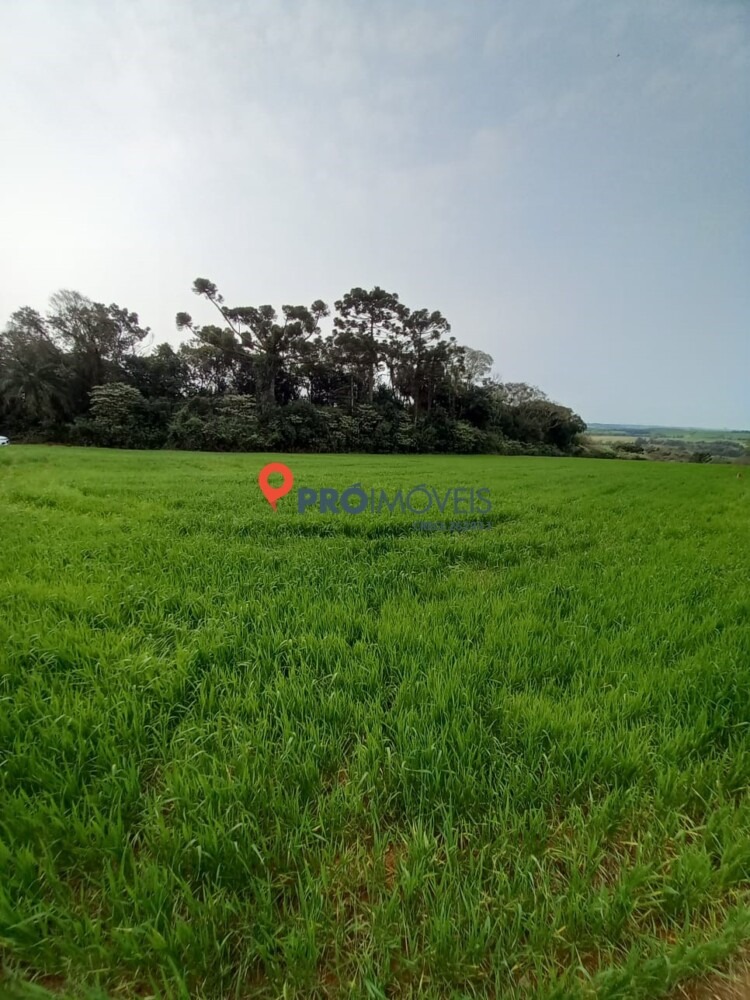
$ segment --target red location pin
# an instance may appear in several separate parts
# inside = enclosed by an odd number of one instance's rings
[[[285,464],[276,462],[267,465],[259,472],[258,481],[261,491],[273,509],[277,511],[277,501],[291,491],[294,483],[294,477],[292,472]],[[269,477],[274,474],[281,474],[283,481],[281,485],[276,488],[268,483]]]

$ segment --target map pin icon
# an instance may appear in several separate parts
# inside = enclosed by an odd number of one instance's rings
[[[259,472],[258,481],[261,491],[273,509],[277,511],[277,501],[291,491],[294,483],[294,477],[292,472],[285,464],[276,462],[267,465]],[[274,474],[281,474],[283,481],[277,488],[269,484],[269,477]]]

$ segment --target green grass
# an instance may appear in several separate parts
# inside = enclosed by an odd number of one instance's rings
[[[750,489],[730,467],[550,459],[290,456],[298,486],[490,485],[493,530],[459,534],[416,532],[408,515],[297,515],[288,496],[275,516],[255,486],[258,469],[276,456],[146,453],[13,446],[0,452],[0,933],[7,996],[45,995],[33,980],[62,996],[255,997],[658,997],[683,978],[714,966],[750,935]]]

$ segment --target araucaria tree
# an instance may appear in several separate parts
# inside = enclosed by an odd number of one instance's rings
[[[402,311],[398,296],[375,286],[370,292],[362,288],[354,288],[335,303],[336,313],[334,320],[334,345],[345,369],[349,374],[352,393],[355,379],[363,386],[366,401],[372,403],[376,384],[382,365],[386,358],[390,338],[397,334]]]
[[[318,299],[309,307],[301,305],[283,305],[281,320],[272,305],[227,307],[215,284],[207,279],[199,278],[193,282],[193,292],[214,304],[227,325],[222,331],[212,327],[195,327],[189,313],[178,313],[176,319],[178,329],[190,329],[195,337],[189,348],[197,351],[206,346],[213,348],[213,355],[222,359],[223,389],[230,372],[237,376],[243,371],[249,373],[256,389],[259,401],[267,405],[288,401],[281,385],[283,375],[291,382],[299,374],[298,369],[309,353],[308,343],[318,331],[320,320],[328,314],[328,306]]]

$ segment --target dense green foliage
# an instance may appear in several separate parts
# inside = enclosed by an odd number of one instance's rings
[[[355,288],[336,302],[331,330],[324,335],[320,325],[330,310],[320,299],[309,307],[284,305],[280,317],[272,306],[228,308],[213,282],[197,278],[192,289],[216,308],[221,324],[197,326],[187,312],[177,313],[177,327],[190,335],[177,351],[164,342],[147,354],[143,348],[150,332],[139,325],[138,315],[114,305],[97,304],[72,291],[53,296],[47,317],[26,306],[13,314],[0,338],[0,433],[22,440],[139,448],[186,448],[191,450],[356,452],[569,453],[586,425],[571,409],[551,402],[540,390],[521,384],[502,384],[489,377],[492,357],[458,345],[441,313],[407,308],[393,292]]]
[[[750,934],[750,594],[750,492],[728,467],[532,458],[289,456],[298,486],[484,485],[493,491],[490,531],[421,533],[410,516],[297,514],[291,495],[272,513],[255,480],[266,457],[11,447],[0,451],[0,664],[0,939],[8,989],[43,973],[58,994],[171,997],[367,997],[646,998],[715,963]]]

